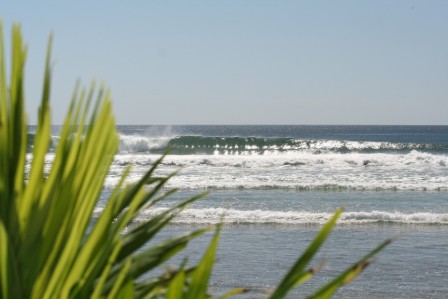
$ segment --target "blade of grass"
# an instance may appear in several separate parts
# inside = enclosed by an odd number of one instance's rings
[[[362,258],[356,263],[321,288],[313,295],[308,298],[321,299],[330,298],[334,293],[338,289],[342,286],[347,284],[355,278],[370,264],[369,260],[375,255],[382,250],[389,244],[391,243],[391,240],[386,240]]]
[[[209,280],[211,275],[213,266],[215,261],[215,254],[217,249],[221,228],[220,224],[216,229],[216,231],[209,247],[197,267],[191,275],[191,282],[187,293],[185,298],[189,299],[193,299],[206,298]]]
[[[178,272],[174,278],[170,283],[168,287],[166,295],[166,299],[179,299],[183,298],[184,294],[184,289],[186,277],[185,273],[183,269]]]
[[[198,230],[176,237],[165,240],[154,246],[147,248],[143,252],[136,254],[132,257],[133,262],[128,274],[136,279],[148,271],[158,266],[186,247],[189,241],[197,237],[210,230],[210,228],[206,228]],[[107,283],[105,285],[103,292],[103,294],[107,294],[114,284],[122,264],[118,264],[112,271]]]
[[[223,299],[224,299],[232,297],[238,295],[243,294],[248,292],[248,289],[242,288],[238,288],[231,290],[227,292],[218,298]]]
[[[269,298],[274,299],[284,298],[289,291],[293,288],[297,286],[297,283],[302,281],[306,275],[305,269],[308,264],[312,259],[318,251],[328,236],[336,222],[343,210],[338,208],[333,216],[323,227],[312,242],[305,251],[296,262],[284,278],[277,287],[274,292]]]

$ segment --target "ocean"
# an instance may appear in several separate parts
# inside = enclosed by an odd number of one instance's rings
[[[316,233],[339,206],[345,210],[331,235],[313,262],[321,268],[315,277],[291,293],[290,298],[304,298],[385,239],[394,238],[393,242],[375,258],[372,264],[355,281],[337,291],[336,298],[447,298],[448,288],[448,126],[118,126],[120,137],[120,148],[107,177],[98,212],[103,206],[125,167],[130,164],[134,165],[128,181],[136,181],[169,146],[171,151],[157,171],[162,176],[179,170],[179,174],[169,180],[168,187],[180,190],[156,208],[145,212],[138,221],[142,221],[175,203],[199,193],[208,192],[209,196],[196,202],[184,212],[162,233],[163,237],[220,222],[224,224],[211,285],[217,294],[240,286],[251,290],[244,298],[264,298],[280,280]],[[193,260],[197,259],[208,245],[210,235],[206,235],[190,245],[185,252]],[[174,265],[181,259],[167,263]],[[57,144],[57,132],[53,141]]]

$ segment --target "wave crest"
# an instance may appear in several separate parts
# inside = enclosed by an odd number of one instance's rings
[[[448,145],[421,144],[411,143],[378,142],[356,141],[334,140],[303,140],[291,138],[271,138],[249,137],[215,137],[193,136],[180,136],[171,138],[167,137],[153,138],[138,136],[129,136],[121,135],[122,148],[132,152],[150,151],[153,153],[162,153],[167,147],[171,148],[173,154],[239,154],[243,153],[256,154],[263,154],[273,152],[302,151],[310,152],[316,154],[327,152],[342,153],[347,153],[356,152],[360,153],[395,152],[409,152],[413,150],[432,152],[443,152],[448,151]]]
[[[173,221],[173,223],[182,224],[214,224],[222,222],[226,224],[273,224],[296,225],[319,225],[325,223],[334,214],[323,212],[285,211],[251,210],[249,211],[220,208],[207,208],[199,209],[191,208],[184,211],[177,217]],[[338,224],[349,225],[356,224],[391,224],[448,225],[448,214],[442,214],[425,212],[409,213],[396,212],[374,211],[363,211],[359,212],[344,212],[338,221]],[[166,208],[157,208],[146,210],[136,221],[142,221],[166,211]]]

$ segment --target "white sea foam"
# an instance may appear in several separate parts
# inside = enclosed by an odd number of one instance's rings
[[[307,224],[323,224],[333,215],[332,213],[299,211],[282,211],[252,210],[248,211],[222,208],[209,208],[197,209],[191,208],[185,210],[173,220],[173,223],[184,224],[214,224],[222,222],[229,224],[286,224],[290,225]],[[367,211],[365,212],[344,212],[338,221],[338,224],[370,224],[374,223],[413,224],[429,224],[448,225],[448,214],[428,213],[421,212],[417,213],[388,212],[384,211]],[[136,221],[144,221],[166,210],[166,208],[153,208],[145,211]]]
[[[304,190],[427,190],[448,191],[448,156],[444,154],[427,153],[414,150],[408,153],[337,153],[313,154],[309,152],[279,152],[267,155],[257,154],[225,155],[168,155],[157,170],[157,175],[166,175],[180,169],[180,174],[174,177],[169,181],[168,186],[183,189],[281,189]],[[134,165],[127,181],[134,182],[141,178],[144,174],[160,156],[147,153],[122,154],[116,155],[105,183],[105,188],[113,188],[118,182],[123,171],[128,164]],[[46,166],[45,171],[49,171],[54,158],[54,153],[49,153],[46,158]],[[33,154],[27,154],[27,172],[29,169]],[[159,141],[166,142],[168,138]]]
[[[361,153],[351,153],[347,154],[335,153],[329,153],[317,155],[307,152],[272,152],[269,154],[256,154],[244,153],[232,155],[170,155],[164,159],[173,165],[194,167],[201,164],[205,160],[213,161],[213,165],[218,167],[244,164],[248,167],[255,168],[306,165],[326,164],[327,166],[336,168],[350,166],[370,166],[375,165],[379,166],[398,167],[413,165],[420,166],[440,166],[445,167],[448,163],[448,155],[424,153],[414,150],[405,154],[395,154],[377,153],[373,154]],[[159,155],[137,154],[120,154],[115,157],[116,163],[134,163],[142,165],[145,163],[151,163],[159,157]]]
[[[158,149],[165,148],[172,137],[161,136],[157,137],[146,136],[138,135],[120,135],[120,153],[137,153],[148,152],[153,149]]]
[[[169,186],[184,189],[246,189],[268,189],[273,188],[323,190],[347,189],[354,190],[448,190],[448,156],[439,154],[432,154],[413,151],[406,154],[394,154],[378,153],[374,154],[358,153],[341,154],[337,153],[322,154],[318,155],[302,152],[290,152],[273,155],[173,155],[167,156],[158,170],[158,174],[167,174],[181,168],[180,175],[176,176],[170,180]],[[111,187],[118,182],[119,175],[127,164],[134,164],[133,170],[130,175],[129,181],[137,181],[159,156],[146,154],[133,154],[127,155],[123,154],[116,157],[106,183],[106,187]]]

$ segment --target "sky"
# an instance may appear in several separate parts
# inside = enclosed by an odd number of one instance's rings
[[[20,23],[28,48],[26,71],[26,100],[29,122],[35,124],[40,97],[47,40],[50,33],[54,33],[53,54],[52,116],[54,125],[62,123],[77,80],[88,87],[92,81],[103,82],[111,91],[117,124],[154,124],[167,125],[214,124],[367,125],[448,125],[448,0],[298,1],[229,0],[225,1],[85,1],[0,1],[0,12],[8,48],[11,27],[14,22]]]

